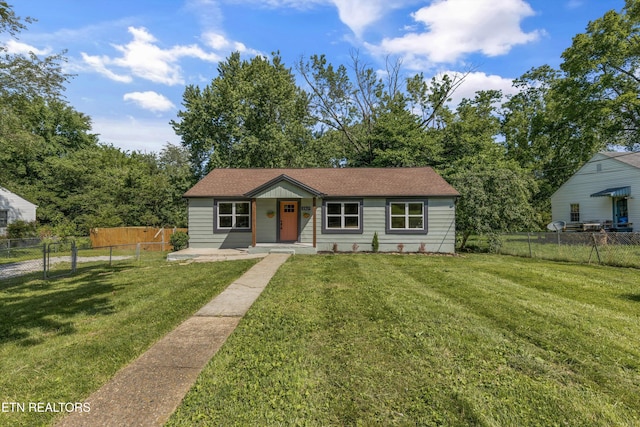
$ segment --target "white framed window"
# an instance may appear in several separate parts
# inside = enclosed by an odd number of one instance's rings
[[[427,221],[426,208],[427,204],[425,200],[387,200],[387,233],[394,234],[424,234],[427,230]]]
[[[0,228],[4,228],[7,227],[8,223],[8,210],[0,210]]]
[[[323,233],[362,233],[362,200],[346,200],[344,201],[323,201],[323,208],[324,218],[323,223]]]
[[[216,204],[216,230],[251,230],[251,209],[249,201],[218,201]]]

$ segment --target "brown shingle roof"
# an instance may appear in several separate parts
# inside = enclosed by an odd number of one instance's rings
[[[603,152],[599,153],[609,157],[621,161],[637,168],[640,168],[640,152]]]
[[[395,196],[459,196],[458,192],[430,167],[420,167],[416,168],[319,168],[297,169],[215,169],[185,193],[184,197],[242,197],[264,184],[281,176],[285,176],[327,196],[336,197]]]

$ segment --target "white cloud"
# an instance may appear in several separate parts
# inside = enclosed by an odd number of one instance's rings
[[[254,49],[247,48],[243,43],[227,39],[224,35],[214,32],[207,32],[202,35],[202,39],[205,44],[216,51],[225,53],[227,54],[236,51],[253,55],[264,55],[260,52]]]
[[[129,83],[134,79],[129,75],[118,74],[110,70],[105,66],[112,61],[108,57],[104,56],[92,56],[82,52],[81,54],[84,62],[88,65],[95,71],[103,75],[112,80],[119,82],[125,83]]]
[[[565,7],[568,9],[576,9],[581,7],[584,6],[584,1],[582,0],[570,0],[566,3]]]
[[[340,20],[348,26],[357,36],[361,36],[365,28],[378,20],[382,17],[388,2],[377,0],[332,0],[338,10]]]
[[[337,8],[340,20],[351,29],[353,33],[360,37],[365,29],[382,18],[391,10],[405,6],[409,4],[424,3],[420,0],[224,0],[225,2],[230,3],[253,4],[251,5],[274,8],[288,8],[300,10],[308,10],[318,6],[333,6]],[[211,0],[192,0],[193,2],[210,4],[215,2]]]
[[[497,90],[501,90],[504,96],[517,93],[518,89],[513,86],[511,79],[496,75],[488,75],[482,72],[470,72],[465,77],[463,82],[454,93],[450,105],[454,108],[458,105],[463,98],[474,99],[476,91]],[[450,76],[463,76],[459,71],[448,71],[441,74],[447,74]]]
[[[154,112],[164,112],[175,108],[175,105],[166,97],[153,91],[146,91],[144,92],[134,92],[128,93],[123,96],[124,100],[133,102],[142,108]]]
[[[221,34],[216,33],[212,32],[208,32],[210,33],[205,33],[202,37],[206,44],[214,49],[219,50],[223,50],[229,48],[232,43]]]
[[[27,54],[31,52],[37,55],[47,55],[51,53],[51,49],[47,48],[43,49],[39,49],[33,46],[12,39],[7,41],[5,45],[6,53],[13,54],[17,54],[21,55],[23,54]]]
[[[202,27],[210,29],[218,28],[222,28],[223,22],[223,14],[218,0],[187,0],[184,7],[196,16]]]
[[[141,120],[129,116],[120,118],[111,118],[95,116],[92,117],[93,131],[98,134],[100,142],[113,145],[127,151],[137,151],[149,153],[152,152],[159,153],[167,143],[180,144],[180,137],[177,136],[167,121],[163,119],[153,120]]]
[[[365,29],[381,19],[388,13],[393,10],[417,2],[413,0],[330,0],[338,10],[340,20],[351,29],[356,36],[361,37]]]
[[[308,10],[318,5],[331,4],[333,0],[223,0],[227,3],[238,4],[251,4],[259,6],[274,8],[292,8],[300,10]],[[195,1],[207,2],[211,2],[214,0],[197,0]]]
[[[113,59],[107,56],[92,56],[83,52],[82,55],[85,62],[98,72],[113,80],[129,83],[132,79],[131,75],[154,82],[169,85],[184,84],[181,67],[178,63],[181,58],[190,57],[209,62],[218,62],[221,58],[218,54],[205,51],[197,45],[178,45],[164,50],[156,44],[157,40],[146,28],[129,27],[128,30],[134,39],[126,45],[113,45],[122,55]],[[118,74],[109,68],[115,68],[123,69],[127,74]]]
[[[538,40],[543,32],[537,30],[526,34],[520,27],[521,20],[534,14],[533,9],[523,0],[437,0],[411,14],[415,21],[427,30],[423,32],[412,32],[400,37],[383,39],[380,46],[367,45],[371,50],[379,53],[404,55],[406,65],[415,62],[422,68],[426,62],[431,64],[442,63],[455,63],[467,54],[479,52],[487,56],[495,56],[507,54],[513,46]]]

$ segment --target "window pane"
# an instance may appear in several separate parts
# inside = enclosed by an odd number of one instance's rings
[[[422,217],[409,217],[409,228],[416,229],[422,229],[423,227],[423,221]]]
[[[233,224],[232,217],[233,216],[220,216],[219,219],[219,227],[224,228],[231,228]]]
[[[231,203],[219,203],[218,206],[218,213],[221,214],[231,214],[232,212],[232,208],[233,204]]]
[[[392,217],[391,220],[391,228],[395,228],[404,229],[405,227],[405,217],[403,216],[401,217]]]
[[[330,228],[341,228],[341,217],[337,216],[328,216],[327,219],[327,227]]]
[[[237,216],[236,219],[236,228],[249,228],[249,217],[247,216]]]
[[[345,217],[345,228],[359,228],[359,217],[357,216],[349,216]]]
[[[423,203],[409,203],[409,214],[412,215],[421,215],[422,213],[423,207]]]
[[[337,214],[337,215],[341,214],[341,204],[337,203],[327,203],[327,213],[330,214]]]
[[[357,215],[359,212],[359,204],[357,203],[345,203],[344,206],[344,213],[348,215]]]
[[[241,214],[248,215],[249,213],[249,203],[247,202],[243,202],[239,203],[236,203],[236,214]]]
[[[392,203],[391,206],[391,214],[394,215],[404,215],[405,213],[405,204],[403,203]]]

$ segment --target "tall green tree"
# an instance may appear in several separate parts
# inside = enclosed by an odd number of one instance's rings
[[[626,0],[624,8],[619,12],[611,10],[602,17],[589,23],[585,33],[575,35],[571,46],[562,53],[563,62],[560,67],[566,74],[562,91],[572,109],[566,111],[584,129],[595,128],[601,132],[601,137],[607,144],[624,146],[630,149],[640,149],[640,0]]]
[[[62,157],[53,156],[46,159],[44,167],[47,174],[45,184],[37,187],[37,200],[41,203],[38,213],[41,223],[55,226],[64,223],[81,235],[87,235],[90,229],[96,227],[135,226],[175,226],[182,227],[186,225],[186,206],[182,197],[190,179],[190,168],[179,165],[185,158],[176,159],[176,152],[170,148],[166,148],[161,155],[125,152],[118,148],[108,145],[97,145],[76,150]]]
[[[456,229],[461,239],[460,247],[464,248],[469,237],[474,234],[485,235],[492,233],[507,232],[535,229],[538,225],[532,203],[532,198],[536,188],[536,184],[531,173],[516,162],[507,158],[505,148],[499,141],[500,132],[499,105],[502,94],[498,91],[481,91],[476,94],[475,99],[463,99],[454,113],[445,117],[446,125],[441,131],[442,145],[442,161],[437,167],[443,175],[461,194],[456,210]]]
[[[585,119],[574,113],[583,109],[582,100],[567,93],[567,85],[570,85],[563,73],[548,66],[542,66],[529,71],[513,83],[520,90],[502,105],[502,123],[503,142],[508,158],[515,161],[534,175],[538,184],[538,191],[534,194],[532,203],[539,212],[549,216],[551,195],[596,152],[607,148],[607,142],[599,128],[592,124],[587,126]]]
[[[125,152],[115,147],[100,145],[97,136],[91,132],[91,119],[73,108],[63,98],[64,85],[70,76],[62,72],[61,64],[64,59],[61,55],[41,59],[34,55],[9,55],[5,46],[0,46],[0,185],[17,192],[38,204],[37,216],[41,225],[50,226],[69,234],[87,234],[91,227],[130,225],[186,226],[186,207],[181,196],[194,181],[188,165],[187,152],[180,147],[167,146],[160,155]],[[18,17],[7,3],[0,0],[0,31],[16,37],[33,19]]]
[[[485,161],[479,161],[455,168],[447,175],[447,179],[462,194],[456,206],[456,226],[460,239],[460,248],[464,250],[470,235],[489,235],[493,233],[515,232],[526,230],[537,229],[538,225],[535,221],[535,212],[531,203],[532,194],[535,189],[535,184],[528,172],[512,161],[497,160]]]
[[[441,149],[433,135],[422,127],[420,117],[410,111],[404,99],[388,100],[387,108],[379,108],[375,122],[371,129],[369,137],[371,150],[370,158],[357,158],[354,163],[374,167],[407,167],[433,165],[438,161]],[[403,95],[397,94],[396,98],[404,98]]]
[[[0,180],[6,185],[18,186],[38,180],[44,158],[50,155],[59,155],[67,150],[96,143],[96,138],[89,133],[91,127],[89,118],[71,108],[61,99],[65,84],[71,76],[62,71],[63,55],[55,55],[41,59],[34,54],[25,55],[9,54],[6,45],[0,45]],[[32,22],[32,18],[22,18],[16,15],[11,6],[4,1],[0,1],[0,33],[5,33],[14,38]]]
[[[438,153],[437,145],[424,132],[435,126],[442,111],[446,110],[445,103],[461,82],[462,78],[450,78],[434,79],[428,84],[421,73],[403,81],[400,77],[401,66],[399,62],[387,64],[386,79],[380,78],[377,72],[360,61],[358,55],[354,52],[350,72],[344,64],[336,67],[329,63],[324,55],[313,55],[308,62],[301,59],[296,68],[310,88],[311,109],[327,133],[338,132],[343,145],[341,152],[345,154],[345,161],[350,166],[407,166],[425,164],[435,161]]]
[[[307,165],[306,148],[311,138],[313,120],[309,113],[307,94],[295,84],[295,77],[283,63],[279,54],[275,53],[271,60],[259,55],[248,61],[241,60],[239,52],[235,52],[218,66],[218,75],[204,89],[191,85],[186,88],[183,97],[184,109],[178,112],[179,120],[170,122],[177,134],[181,136],[183,145],[189,149],[194,176],[201,177],[212,168],[221,167],[293,167]]]
[[[64,52],[42,58],[33,53],[27,55],[15,54],[9,54],[6,46],[0,44],[0,97],[5,98],[11,96],[58,98],[65,89],[65,84],[71,76],[63,72],[62,65],[65,61]],[[35,20],[29,17],[23,18],[16,15],[11,5],[4,1],[0,1],[0,33],[8,33],[11,37],[16,38],[20,32],[26,29],[28,24]]]
[[[55,99],[46,100],[42,97],[30,98],[14,98],[11,105],[5,104],[5,114],[0,117],[0,180],[20,186],[42,182],[46,158],[53,156],[63,156],[73,151],[96,145],[98,141],[97,135],[91,133],[91,121],[89,117],[75,110],[65,102]]]
[[[187,227],[187,209],[186,202],[183,198],[184,193],[195,184],[196,178],[192,173],[189,161],[189,152],[187,148],[181,146],[170,144],[166,144],[157,157],[158,166],[161,173],[165,176],[168,181],[168,187],[169,193],[163,205],[163,217],[166,224],[181,227]]]
[[[462,99],[454,113],[443,116],[444,125],[438,134],[440,139],[441,150],[441,162],[438,166],[444,171],[459,164],[467,164],[477,158],[488,160],[503,158],[504,148],[496,142],[500,133],[500,122],[498,116],[498,105],[502,98],[502,92],[494,90],[489,91],[479,91],[473,99]]]

